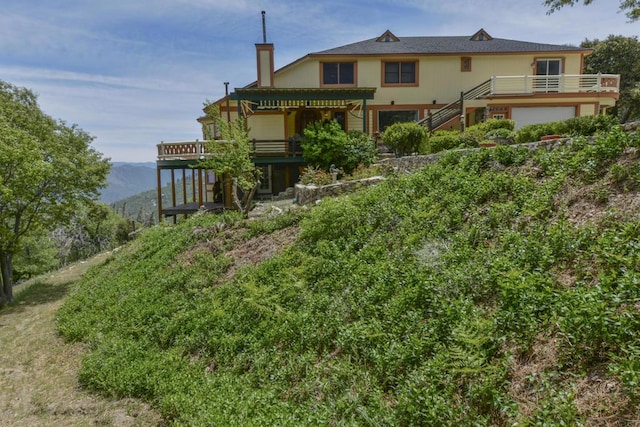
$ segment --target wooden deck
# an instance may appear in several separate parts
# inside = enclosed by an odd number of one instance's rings
[[[162,215],[166,217],[185,214],[191,214],[197,212],[201,209],[207,212],[219,212],[223,211],[223,203],[205,202],[201,208],[198,202],[192,202],[191,203],[181,204],[176,206],[170,207],[162,207]]]

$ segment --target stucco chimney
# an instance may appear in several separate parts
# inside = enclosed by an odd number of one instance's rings
[[[274,69],[274,47],[272,43],[267,43],[266,30],[266,22],[265,18],[266,12],[262,10],[262,21],[263,43],[259,44],[256,44],[257,62],[257,83],[258,87],[273,87]]]
[[[257,62],[257,87],[272,87],[274,83],[273,81],[274,77],[274,45],[271,43],[264,43],[260,44],[256,44]]]

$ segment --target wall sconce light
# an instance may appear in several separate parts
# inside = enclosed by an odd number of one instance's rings
[[[432,100],[432,104],[436,105],[434,104],[436,104],[436,100],[434,100],[436,99]]]
[[[394,105],[395,103],[394,99],[393,101],[392,99],[390,102],[391,105]]]

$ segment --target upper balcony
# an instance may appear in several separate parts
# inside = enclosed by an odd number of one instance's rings
[[[493,76],[490,80],[489,96],[512,95],[553,93],[569,94],[576,93],[601,93],[618,94],[620,85],[620,76],[615,74],[562,74],[560,75],[531,75],[509,76]]]

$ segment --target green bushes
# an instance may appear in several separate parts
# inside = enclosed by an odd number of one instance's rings
[[[461,132],[452,130],[438,130],[429,136],[427,144],[427,153],[434,153],[455,148],[460,148],[464,146],[464,143]]]
[[[515,143],[522,143],[539,141],[544,135],[577,136],[590,136],[600,132],[607,132],[618,123],[617,119],[613,116],[605,115],[594,115],[590,116],[577,117],[561,121],[529,125],[523,127],[516,132]]]
[[[591,144],[580,142],[557,150],[532,153],[520,146],[499,146],[491,150],[451,151],[440,161],[410,175],[398,176],[358,194],[326,200],[311,210],[277,219],[242,221],[236,216],[194,218],[172,227],[150,229],[81,282],[57,315],[61,332],[66,338],[86,341],[91,351],[82,368],[82,383],[105,394],[142,396],[158,406],[167,420],[178,425],[490,425],[579,424],[589,415],[575,392],[579,379],[596,378],[616,384],[636,403],[640,363],[640,274],[636,266],[640,257],[640,225],[636,213],[612,211],[613,219],[581,224],[571,215],[575,200],[564,195],[576,193],[587,180],[617,194],[629,177],[613,182],[611,170],[633,139],[617,130]],[[244,261],[289,233],[292,246],[254,266]],[[613,419],[621,415],[615,402],[596,415]],[[638,418],[638,409],[627,406],[629,421]]]
[[[480,143],[488,139],[499,137],[509,139],[514,139],[513,129],[515,124],[512,120],[502,119],[490,119],[486,121],[469,127],[463,132],[455,130],[439,130],[430,135],[427,140],[427,153],[434,153],[455,148],[478,147]]]
[[[301,143],[306,161],[313,166],[328,172],[332,164],[344,173],[351,173],[359,165],[368,166],[375,161],[377,152],[373,139],[363,132],[355,131],[344,132],[339,124],[335,121],[318,121],[307,126],[304,130],[304,135]]]

